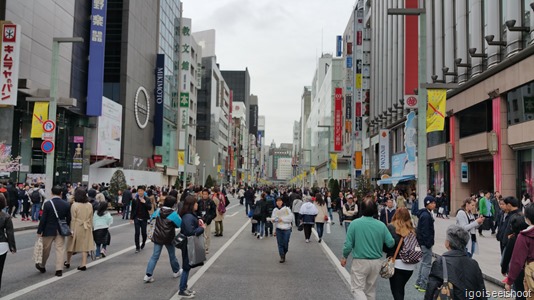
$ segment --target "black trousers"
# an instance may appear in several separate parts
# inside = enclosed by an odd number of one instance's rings
[[[6,258],[7,254],[7,252],[2,255],[0,255],[0,291],[1,289],[1,284],[3,271]]]
[[[22,212],[21,214],[22,218],[30,218],[30,206],[31,204],[27,201],[25,202],[23,202],[23,207]]]
[[[312,226],[313,228],[314,224],[303,224],[304,233],[305,235],[305,239],[309,240],[311,236],[312,230]]]
[[[395,270],[394,274],[389,280],[392,293],[394,300],[403,300],[405,295],[405,286],[406,284],[409,280],[413,273],[413,271],[404,270],[395,268]]]
[[[141,232],[142,238],[142,244],[144,245],[147,239],[147,220],[143,220],[139,219],[135,218],[137,219],[134,219],[135,231],[134,235],[135,234],[134,238],[136,249],[141,249],[140,244],[139,235]]]

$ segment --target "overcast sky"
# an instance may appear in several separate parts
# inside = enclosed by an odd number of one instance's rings
[[[342,35],[350,17],[355,0],[183,0],[183,16],[192,19],[192,32],[210,29],[216,29],[216,56],[222,70],[243,70],[248,67],[251,79],[251,93],[257,95],[259,100],[259,114],[266,117],[265,143],[269,145],[274,140],[278,146],[281,142],[292,143],[292,134],[293,122],[300,119],[300,102],[304,86],[310,86],[313,78],[317,59],[322,53],[335,53],[336,35]]]

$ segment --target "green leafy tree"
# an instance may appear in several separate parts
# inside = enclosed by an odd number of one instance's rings
[[[126,179],[124,174],[122,170],[119,170],[115,171],[111,178],[109,191],[112,196],[116,196],[118,195],[118,191],[122,191],[126,189],[127,187]]]
[[[206,179],[205,186],[206,188],[210,188],[214,186],[214,182],[211,176],[212,175],[208,175],[208,177]]]
[[[182,187],[182,183],[181,176],[177,176],[174,184],[175,189],[178,190]]]
[[[338,194],[339,196],[340,189],[338,180],[331,178],[328,184],[329,191],[331,192],[332,197],[337,197]]]
[[[360,199],[372,192],[372,186],[370,180],[367,176],[361,175],[363,176],[356,177],[355,182],[356,186],[354,190],[356,196]]]

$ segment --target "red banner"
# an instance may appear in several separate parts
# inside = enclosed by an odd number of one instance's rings
[[[335,105],[334,128],[334,151],[339,152],[337,151],[342,151],[342,145],[343,147],[342,138],[342,133],[343,135],[342,129],[343,125],[342,124],[342,102],[343,98],[342,93],[342,88],[336,88],[335,91]]]

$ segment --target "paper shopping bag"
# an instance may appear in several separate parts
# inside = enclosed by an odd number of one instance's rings
[[[204,242],[205,242],[203,234],[200,236],[189,236],[188,238],[187,245],[188,251],[189,265],[193,268],[204,265],[206,259],[205,246]]]

